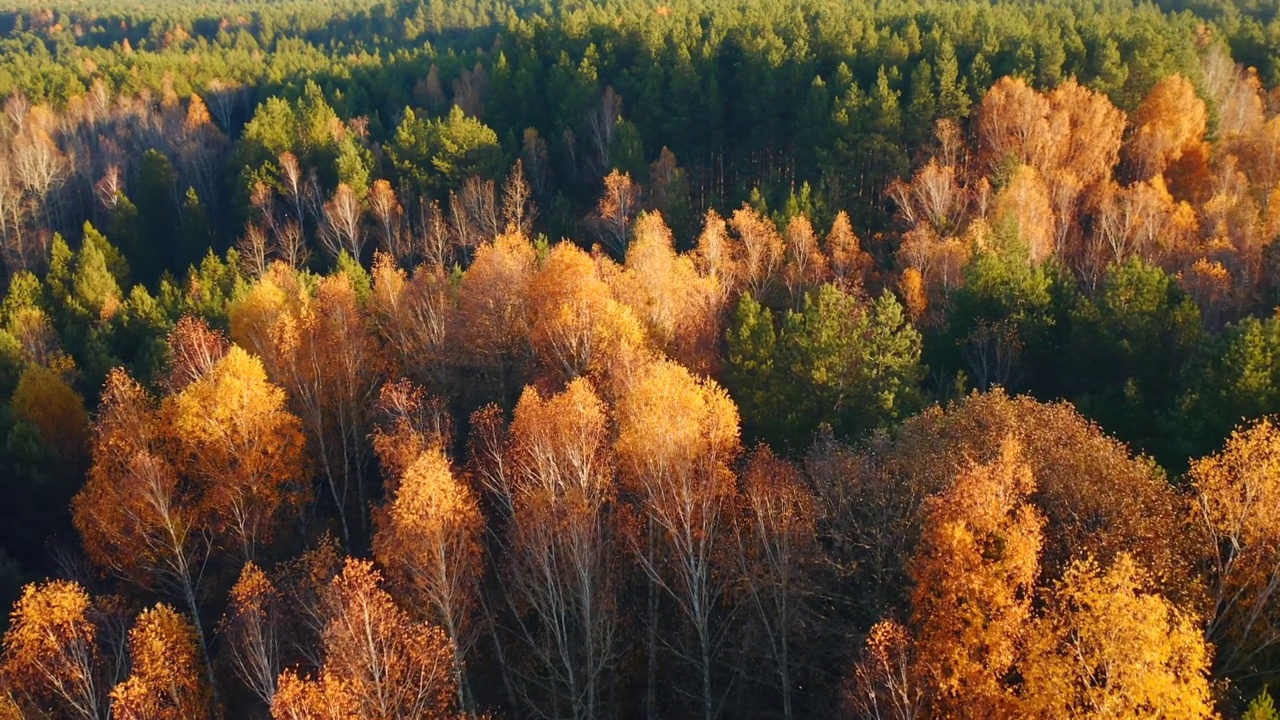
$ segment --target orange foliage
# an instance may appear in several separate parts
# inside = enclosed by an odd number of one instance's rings
[[[463,277],[458,296],[459,339],[464,349],[463,364],[498,365],[526,351],[531,320],[526,302],[528,285],[535,269],[536,258],[534,248],[524,236],[513,233],[505,233],[476,249],[474,260]]]
[[[279,614],[282,610],[282,597],[270,579],[258,566],[250,562],[245,565],[236,584],[232,587],[228,601],[228,611],[221,624],[221,630],[229,641],[233,666],[238,677],[268,706],[276,693],[282,653]]]
[[[1025,164],[1017,168],[1007,185],[996,195],[994,213],[997,222],[1013,223],[1022,242],[1026,244],[1032,263],[1043,262],[1055,254],[1055,219],[1045,181],[1036,169]]]
[[[204,376],[228,351],[229,343],[224,334],[210,328],[204,319],[185,315],[178,322],[167,338],[171,356],[169,369],[163,383],[167,391],[177,393]]]
[[[1275,646],[1280,634],[1280,590],[1275,581],[1280,571],[1280,428],[1271,419],[1265,419],[1235,432],[1219,454],[1194,461],[1189,472],[1198,496],[1198,520],[1201,556],[1209,572],[1210,619],[1206,629],[1209,639],[1219,644],[1218,668],[1226,673],[1252,666],[1258,652]]]
[[[710,380],[699,380],[678,364],[660,361],[643,368],[618,400],[616,451],[622,478],[635,497],[642,517],[647,521],[648,545],[637,554],[639,563],[654,584],[665,589],[694,631],[687,652],[700,676],[703,712],[710,715],[713,705],[711,645],[717,631],[715,608],[731,580],[721,569],[724,559],[724,531],[735,496],[734,477],[731,466],[741,451],[737,408],[724,390]]]
[[[599,375],[614,366],[619,355],[627,356],[629,348],[643,347],[643,332],[628,308],[614,300],[609,286],[600,278],[596,264],[584,251],[564,241],[553,246],[547,258],[529,280],[527,302],[530,324],[530,340],[536,358],[557,376],[566,380],[585,374]]]
[[[203,683],[200,654],[195,631],[185,619],[171,608],[162,604],[141,613],[135,626],[129,633],[129,643],[132,675],[112,691],[113,716],[122,720],[191,720],[210,716],[211,700],[209,688]]]
[[[778,272],[784,260],[785,251],[784,242],[773,222],[745,204],[733,213],[730,225],[737,236],[740,248],[740,264],[742,289],[758,301],[763,301],[777,279]]]
[[[792,307],[798,309],[802,307],[806,295],[827,280],[829,275],[828,260],[820,248],[812,224],[805,216],[796,216],[791,219],[786,227],[785,236],[786,255],[783,270],[783,282],[790,298]]]
[[[451,645],[451,654],[456,661],[454,684],[460,689],[464,686],[463,659],[474,637],[472,622],[483,565],[480,538],[484,525],[476,495],[466,483],[456,478],[441,450],[434,448],[425,451],[406,468],[390,502],[382,513],[373,541],[374,554],[390,575],[444,631]]]
[[[870,255],[863,250],[846,211],[840,211],[836,216],[831,229],[825,240],[825,251],[830,259],[830,267],[835,280],[847,291],[866,286],[874,263]]]
[[[57,707],[72,717],[97,720],[106,704],[99,685],[99,661],[97,628],[91,619],[91,600],[83,588],[73,581],[59,581],[26,585],[11,614],[9,627],[4,635],[0,669],[11,691],[31,709]]]
[[[934,712],[941,715],[1009,716],[1014,710],[1014,697],[1003,681],[1017,659],[1019,645],[1031,615],[1031,597],[1038,574],[1044,519],[1029,501],[1036,484],[1015,440],[1004,441],[996,461],[988,465],[973,464],[958,474],[950,488],[926,502],[924,531],[910,568],[915,587],[911,600],[913,625],[917,630],[917,676],[930,679]]]
[[[1205,103],[1198,96],[1192,83],[1182,75],[1171,75],[1158,82],[1140,104],[1132,119],[1134,131],[1127,148],[1127,157],[1140,179],[1148,179],[1163,173],[1189,151],[1194,152],[1199,148],[1206,130],[1208,115]]]
[[[455,696],[451,654],[446,636],[436,626],[412,620],[381,587],[381,577],[368,562],[349,560],[324,594],[325,627],[323,632],[324,662],[317,679],[298,679],[293,672],[283,673],[272,709],[274,718],[308,718],[357,717],[367,720],[395,720],[408,717],[426,719],[452,717],[451,698]]]
[[[720,305],[722,289],[714,279],[700,274],[692,256],[676,254],[671,233],[658,213],[645,213],[636,223],[623,272],[607,278],[618,301],[626,305],[643,326],[649,341],[668,356],[695,370],[710,371],[719,363],[718,346],[722,333]]]
[[[611,550],[627,540],[613,506],[616,492],[608,444],[608,412],[589,381],[581,378],[570,382],[561,393],[545,398],[533,387],[526,388],[515,410],[508,436],[500,447],[491,442],[481,477],[508,520],[504,582],[519,611],[530,618],[517,635],[530,649],[555,648],[549,654],[537,649],[539,674],[551,678],[547,686],[559,703],[568,704],[574,717],[593,717],[600,714],[606,671],[616,660],[618,554]]]

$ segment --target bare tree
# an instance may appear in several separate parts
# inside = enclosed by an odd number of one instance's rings
[[[237,241],[236,246],[240,256],[241,266],[244,272],[253,277],[260,277],[267,272],[269,261],[269,244],[267,234],[261,225],[253,222],[246,226],[244,235]]]
[[[407,240],[403,220],[403,210],[389,182],[381,178],[373,184],[369,194],[369,208],[379,230],[383,248],[400,262],[406,259],[411,252],[411,245]]]
[[[599,105],[590,112],[587,119],[587,125],[590,132],[590,137],[595,153],[594,159],[595,167],[591,169],[598,174],[610,167],[610,155],[616,130],[622,115],[622,99],[611,86],[607,86],[603,93]]]
[[[237,83],[215,79],[209,82],[207,97],[211,109],[223,130],[229,132],[234,122],[236,114],[243,105],[245,97],[245,89]]]
[[[514,230],[527,236],[531,233],[533,222],[537,215],[537,207],[532,198],[532,190],[525,176],[523,159],[517,159],[506,179],[502,188],[502,220],[506,231]]]
[[[604,179],[604,192],[591,219],[602,242],[619,258],[625,257],[630,235],[631,225],[640,208],[641,190],[640,186],[632,180],[629,174],[614,170]]]
[[[310,254],[300,222],[291,219],[279,226],[273,238],[273,245],[272,250],[275,257],[292,267],[299,268],[305,265]]]
[[[459,198],[469,219],[484,240],[492,239],[502,232],[503,228],[502,216],[497,199],[495,182],[474,176],[465,181]]]
[[[324,222],[321,227],[320,238],[326,251],[335,258],[345,251],[358,261],[362,256],[365,240],[365,233],[361,223],[362,210],[359,198],[351,188],[344,183],[340,183],[331,199],[323,205]]]
[[[306,192],[306,182],[299,161],[293,153],[286,151],[279,156],[280,179],[282,184],[285,196],[290,202],[294,218],[301,223],[304,219],[304,207]]]
[[[109,209],[115,209],[119,199],[124,193],[124,184],[123,175],[119,165],[110,165],[106,172],[94,187],[97,198],[103,207]]]
[[[482,64],[478,60],[474,67],[471,71],[463,70],[459,77],[452,84],[454,104],[459,106],[465,114],[479,119],[483,119],[489,82],[488,76]]]
[[[422,262],[429,266],[444,269],[449,262],[451,246],[451,231],[449,223],[438,201],[427,202],[424,198],[418,201],[418,226],[415,239],[416,252]]]

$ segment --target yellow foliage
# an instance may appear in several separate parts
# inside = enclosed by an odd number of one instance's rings
[[[129,635],[129,647],[133,674],[112,691],[113,716],[122,720],[190,720],[209,716],[211,695],[203,681],[204,675],[195,631],[187,621],[169,606],[161,604],[142,612]]]
[[[484,524],[476,494],[467,483],[456,477],[442,451],[431,447],[409,465],[380,521],[373,540],[374,554],[392,577],[412,592],[415,598],[445,630],[457,651],[468,631],[483,561],[480,539]]]
[[[270,539],[274,515],[284,504],[296,504],[304,467],[304,443],[300,421],[287,410],[285,391],[269,382],[261,361],[238,347],[233,347],[204,376],[164,402],[161,408],[165,430],[187,475],[203,480],[204,499],[222,527],[230,531],[242,544],[249,558],[255,545]]]
[[[1192,462],[1189,473],[1199,500],[1200,551],[1210,572],[1209,585],[1212,612],[1206,633],[1219,646],[1219,667],[1229,670],[1254,667],[1252,658],[1260,651],[1275,645],[1280,626],[1280,590],[1275,583],[1277,560],[1280,556],[1280,428],[1269,418],[1234,432],[1221,453]]]
[[[1081,718],[1115,718],[1153,717],[1194,719],[1215,717],[1208,677],[1210,654],[1196,621],[1180,612],[1161,595],[1144,590],[1150,584],[1131,557],[1123,553],[1105,573],[1091,559],[1074,563],[1048,597],[1046,608],[1030,634],[1026,659],[1019,665],[1023,682],[1020,709],[1026,717]]]
[[[530,324],[530,342],[538,361],[566,380],[585,374],[601,375],[615,367],[620,356],[628,356],[629,350],[644,347],[644,332],[629,309],[615,300],[609,287],[599,276],[596,264],[588,254],[565,241],[554,246],[540,268],[529,280],[527,302]]]

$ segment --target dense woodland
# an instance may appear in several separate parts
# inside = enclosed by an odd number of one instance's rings
[[[54,7],[0,0],[0,604],[13,603],[0,646],[0,717],[100,720],[547,718],[1280,717],[1266,688],[1280,682],[1280,417],[1280,308],[1280,8],[1271,1],[844,2],[840,0],[527,1],[67,0]]]

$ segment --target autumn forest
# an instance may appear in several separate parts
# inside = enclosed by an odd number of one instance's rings
[[[1280,656],[1280,4],[1273,0],[741,0],[52,0],[0,0],[0,606],[0,720],[400,720],[446,718],[1237,718],[1279,720]]]

